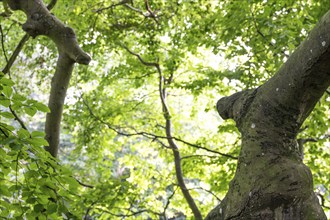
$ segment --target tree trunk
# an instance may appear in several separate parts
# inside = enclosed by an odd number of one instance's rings
[[[30,36],[34,38],[40,35],[44,35],[50,38],[56,45],[58,49],[59,55],[55,73],[53,78],[48,106],[51,112],[47,114],[46,121],[45,130],[46,136],[45,138],[50,145],[44,148],[53,156],[56,157],[58,152],[59,146],[60,127],[62,116],[64,102],[69,83],[75,62],[76,63],[88,65],[91,59],[89,55],[82,50],[78,44],[75,33],[72,28],[66,26],[50,12],[44,4],[42,0],[6,0],[9,6],[13,10],[21,10],[26,14],[27,20],[22,27]],[[57,1],[53,0],[48,7],[52,7]]]
[[[221,117],[225,119],[231,118],[235,120],[236,124],[242,135],[242,146],[235,175],[229,186],[229,190],[222,203],[210,212],[206,219],[253,219],[300,220],[327,219],[313,191],[313,182],[310,170],[302,161],[302,153],[297,144],[296,137],[300,127],[330,84],[330,10],[321,20],[308,37],[291,56],[288,60],[272,78],[257,89],[240,92],[228,97],[220,99],[217,104],[217,109]]]

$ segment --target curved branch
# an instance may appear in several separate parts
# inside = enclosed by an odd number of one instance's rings
[[[172,126],[171,117],[166,101],[166,91],[164,87],[163,88],[164,82],[164,78],[159,64],[155,62],[147,62],[142,59],[140,55],[135,53],[130,50],[125,46],[123,46],[129,53],[137,57],[143,65],[148,66],[155,67],[159,75],[159,94],[163,110],[163,114],[166,124],[165,128],[166,136],[169,145],[173,152],[176,175],[179,186],[190,208],[193,213],[196,220],[202,220],[202,215],[189,191],[186,186],[183,177],[182,169],[181,164],[181,158],[180,154],[179,149],[172,136],[171,129]]]
[[[14,51],[9,60],[6,59],[7,63],[5,67],[2,71],[5,74],[7,74],[10,70],[17,57],[21,51],[23,47],[30,37],[28,34],[25,34],[16,47]],[[47,7],[48,10],[51,10],[55,5],[57,1],[58,0],[52,0]]]
[[[161,144],[163,147],[170,148],[158,139],[168,139],[168,137],[155,134],[143,131],[136,131],[133,127],[133,130],[136,132],[132,133],[131,133],[119,130],[123,128],[117,127],[105,121],[95,114],[87,102],[83,97],[81,97],[84,105],[86,106],[88,110],[90,115],[96,120],[107,127],[111,130],[120,135],[128,137],[135,136],[142,136],[157,142]],[[176,141],[184,144],[191,147],[203,150],[226,157],[236,160],[238,159],[238,157],[230,155],[231,154],[222,153],[218,151],[214,150],[195,144],[186,141],[177,137],[173,136],[171,138]]]
[[[18,121],[18,122],[21,126],[23,129],[28,130],[22,119],[20,118],[12,108],[10,104],[9,108],[10,112],[14,115],[16,121]]]
[[[67,90],[75,62],[76,63],[88,65],[91,59],[89,55],[82,50],[78,44],[75,33],[72,28],[66,26],[56,17],[47,10],[55,6],[56,0],[52,0],[47,9],[42,0],[7,0],[9,7],[13,10],[21,10],[27,15],[27,19],[23,26],[23,30],[27,32],[27,34],[34,38],[40,35],[44,35],[50,38],[56,45],[59,52],[59,56],[54,77],[53,76],[52,83],[51,92],[48,105],[51,111],[46,117],[46,123],[45,127],[46,139],[49,143],[49,147],[44,148],[48,151],[55,157],[57,156],[59,144],[60,126],[62,115],[64,102]],[[17,55],[21,49],[20,48]]]

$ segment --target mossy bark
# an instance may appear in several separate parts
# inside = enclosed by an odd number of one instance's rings
[[[297,144],[296,137],[300,127],[330,84],[330,12],[328,12],[313,30],[309,36],[291,56],[278,72],[268,81],[257,89],[240,92],[228,97],[220,99],[217,104],[218,111],[222,118],[226,119],[230,118],[235,120],[238,128],[242,135],[242,144],[236,173],[230,184],[229,191],[220,205],[210,212],[206,219],[240,219],[313,220],[325,220],[326,217],[313,191],[313,183],[311,171],[302,161],[302,153]]]

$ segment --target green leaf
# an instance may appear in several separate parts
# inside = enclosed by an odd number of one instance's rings
[[[0,112],[0,116],[2,116],[6,118],[11,119],[15,118],[13,114],[10,112]]]
[[[10,98],[13,91],[11,87],[8,86],[4,86],[2,92],[5,96],[5,97]]]
[[[11,195],[11,194],[8,189],[7,186],[3,185],[0,187],[0,199],[3,195],[4,196],[10,197]]]
[[[47,209],[47,213],[50,214],[57,212],[57,205],[53,203],[49,204],[51,205],[48,205]]]
[[[18,137],[22,139],[25,139],[30,137],[30,133],[26,130],[22,128],[17,132]]]
[[[1,105],[7,108],[10,106],[10,100],[3,97],[2,98],[0,94],[0,105]]]
[[[44,210],[44,206],[41,204],[36,204],[34,207],[34,211],[38,213],[42,212]]]
[[[41,103],[37,102],[38,103],[34,103],[33,106],[37,108],[39,111],[48,113],[49,111],[50,113],[50,109],[45,105]]]
[[[0,78],[0,85],[14,86],[12,85],[16,84],[10,79],[3,77],[4,78]]]
[[[37,110],[35,107],[28,107],[24,108],[25,112],[32,117],[33,116],[36,114]]]
[[[13,93],[12,99],[16,101],[16,100],[21,102],[26,100],[26,97],[23,96],[16,93],[14,95]]]
[[[49,146],[49,143],[43,138],[33,138],[26,140],[29,141],[27,142],[34,146],[38,147],[45,146]]]
[[[45,133],[41,131],[34,131],[31,133],[31,137],[34,138],[39,137],[44,138],[45,137]]]

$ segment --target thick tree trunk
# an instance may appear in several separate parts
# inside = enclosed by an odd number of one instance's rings
[[[45,137],[49,144],[45,149],[50,152],[52,156],[56,157],[58,152],[59,143],[60,127],[65,97],[73,69],[74,63],[76,63],[88,65],[91,59],[89,55],[84,52],[79,46],[74,32],[72,28],[66,26],[50,12],[44,4],[42,0],[6,0],[12,10],[21,10],[27,15],[27,21],[23,24],[23,28],[28,34],[34,38],[40,35],[44,35],[50,38],[56,45],[59,52],[59,56],[56,68],[55,74],[52,80],[52,87],[48,105],[51,112],[47,114],[45,130],[46,136]],[[57,1],[52,0],[50,7]]]
[[[220,205],[210,212],[206,219],[242,219],[311,220],[315,219],[325,220],[326,217],[313,191],[313,183],[310,169],[301,161],[302,153],[297,145],[296,137],[299,129],[314,107],[317,102],[330,84],[330,10],[312,31],[310,35],[290,57],[274,77],[257,89],[240,92],[228,97],[220,99],[217,104],[218,111],[222,118],[226,119],[230,118],[234,119],[242,135],[242,144],[236,173],[230,184],[229,191]]]

